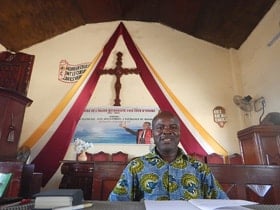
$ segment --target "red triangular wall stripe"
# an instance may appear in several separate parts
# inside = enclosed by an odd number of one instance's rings
[[[36,167],[36,171],[43,173],[43,187],[49,181],[58,168],[65,155],[74,133],[75,129],[84,110],[93,93],[100,76],[100,72],[104,67],[106,62],[120,35],[122,35],[129,51],[135,62],[138,69],[141,69],[140,76],[149,91],[159,106],[161,110],[168,110],[174,112],[175,111],[168,100],[163,93],[147,67],[139,52],[127,30],[123,23],[121,22],[103,49],[103,54],[96,67],[77,99],[59,126],[53,134],[48,142],[33,161]],[[182,136],[181,143],[187,152],[195,152],[201,154],[206,154],[205,150],[202,148],[184,124],[182,122],[181,134]]]

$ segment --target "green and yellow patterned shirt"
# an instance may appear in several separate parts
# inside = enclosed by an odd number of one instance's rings
[[[196,160],[185,154],[180,148],[176,159],[171,163],[166,162],[157,154],[155,150],[148,154],[134,159],[127,165],[114,189],[109,196],[109,201],[138,201],[143,199],[146,200],[186,200],[199,198],[212,199],[229,199],[225,192],[224,192],[206,164]]]

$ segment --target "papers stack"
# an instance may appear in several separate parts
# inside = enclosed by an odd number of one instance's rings
[[[192,199],[188,201],[177,200],[161,201],[144,200],[146,210],[171,210],[169,209],[184,210],[186,209],[191,210],[224,210],[228,209],[235,210],[242,210],[249,209],[242,206],[247,205],[251,205],[256,204],[258,203],[244,200],[236,200],[216,199]]]
[[[221,210],[230,209],[234,210],[249,209],[242,206],[257,204],[256,202],[248,201],[244,200],[228,199],[192,199],[188,201],[200,209],[205,210]]]

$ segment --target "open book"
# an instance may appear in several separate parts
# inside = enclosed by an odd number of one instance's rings
[[[146,209],[147,210],[168,210],[172,209],[181,210],[185,209],[192,210],[224,210],[229,209],[238,210],[242,210],[249,209],[242,206],[256,204],[258,203],[244,200],[236,200],[214,199],[192,199],[188,201],[179,200],[159,201],[146,200],[144,201]]]

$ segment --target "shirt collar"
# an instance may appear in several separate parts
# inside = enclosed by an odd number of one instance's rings
[[[160,156],[156,150],[156,147],[155,147],[151,150],[152,151],[145,156],[146,159],[150,159],[157,158],[163,160]],[[182,149],[178,147],[178,151],[176,159],[187,158],[188,160],[188,156],[184,153]]]

